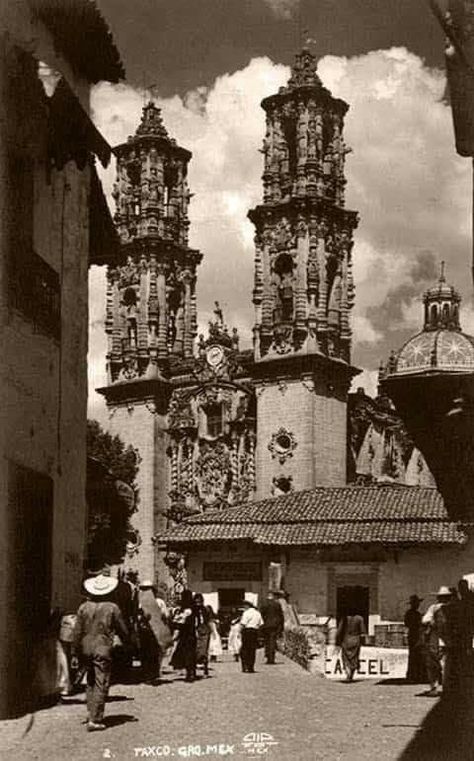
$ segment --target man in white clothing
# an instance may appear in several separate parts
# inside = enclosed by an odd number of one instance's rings
[[[254,673],[255,660],[257,645],[258,631],[263,624],[263,619],[259,611],[248,600],[243,603],[245,609],[240,620],[242,636],[241,658],[242,666],[242,671],[248,673]]]

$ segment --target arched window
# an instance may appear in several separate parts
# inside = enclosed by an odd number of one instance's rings
[[[215,403],[207,406],[206,411],[207,433],[209,436],[218,437],[223,431],[223,407],[222,403]]]
[[[435,303],[431,308],[431,321],[434,323],[438,322],[437,321],[438,315],[438,311],[437,306]]]

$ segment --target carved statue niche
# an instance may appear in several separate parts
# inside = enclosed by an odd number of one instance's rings
[[[183,292],[181,284],[173,276],[167,284],[168,325],[168,331],[167,336],[169,349],[172,350],[177,337],[177,315],[183,300]]]
[[[275,302],[274,311],[274,321],[276,324],[293,321],[294,294],[293,283],[293,273],[294,263],[292,257],[288,254],[284,253],[279,255],[274,263],[273,270],[273,278]]]
[[[176,185],[178,177],[178,167],[175,161],[171,160],[165,165],[164,174],[164,200],[165,216],[171,216],[172,212],[172,208],[170,203],[172,192]]]
[[[294,109],[287,104],[284,110],[281,122],[282,130],[286,144],[288,160],[288,171],[290,176],[294,177],[296,173],[298,151],[297,150],[298,145],[297,124],[297,115]]]
[[[342,276],[341,267],[338,266],[333,277],[328,304],[328,322],[329,326],[337,328],[340,324],[341,301],[342,297]]]

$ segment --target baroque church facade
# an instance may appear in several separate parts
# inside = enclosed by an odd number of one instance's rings
[[[305,48],[296,58],[288,84],[261,103],[266,116],[262,202],[248,214],[256,229],[253,301],[255,312],[253,349],[240,350],[237,329],[229,330],[217,301],[207,337],[197,335],[196,281],[202,254],[189,246],[187,167],[192,155],[168,135],[157,106],[147,103],[136,133],[116,149],[115,220],[122,247],[116,264],[108,268],[106,316],[108,384],[99,391],[105,396],[109,413],[109,430],[139,450],[140,466],[137,482],[139,498],[128,564],[143,577],[156,578],[164,572],[163,555],[155,548],[154,537],[191,515],[318,487],[341,487],[359,478],[372,483],[384,477],[404,483],[409,463],[418,456],[386,398],[371,400],[362,393],[348,394],[353,377],[359,372],[351,365],[350,309],[353,305],[352,248],[358,213],[344,208],[346,146],[343,135],[347,104],[331,95],[318,78],[315,57]],[[422,460],[411,479],[422,484],[427,469]],[[172,553],[166,560],[175,575]]]

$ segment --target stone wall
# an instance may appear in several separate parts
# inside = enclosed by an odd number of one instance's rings
[[[291,603],[299,614],[315,614],[317,623],[325,623],[330,615],[335,616],[335,589],[338,584],[367,585],[370,590],[369,633],[374,634],[374,625],[382,621],[401,622],[408,605],[408,597],[415,592],[425,599],[420,607],[423,612],[435,599],[434,594],[440,585],[454,586],[461,576],[474,570],[474,543],[472,539],[465,547],[453,548],[432,547],[423,549],[418,547],[396,551],[386,551],[384,560],[362,562],[354,557],[353,561],[335,562],[323,561],[316,548],[300,549],[289,549],[285,552],[284,579],[285,590],[289,593]],[[244,587],[246,591],[264,595],[268,587],[268,567],[270,560],[275,560],[275,553],[269,549],[228,543],[217,548],[210,544],[207,550],[190,550],[188,554],[188,577],[190,586],[195,591],[212,592],[220,588]],[[219,581],[203,581],[203,563],[210,560],[248,563],[259,561],[262,566],[262,578],[241,582],[227,580]]]
[[[144,400],[109,407],[109,418],[106,428],[113,435],[118,435],[126,445],[130,444],[137,450],[139,457],[139,468],[136,480],[138,499],[136,512],[132,517],[132,525],[140,534],[141,543],[138,553],[125,561],[125,567],[138,572],[141,579],[148,578],[153,579],[163,573],[164,569],[152,540],[153,536],[167,525],[164,514],[169,504],[168,492],[170,488],[167,449],[169,443],[166,428],[166,416],[157,412],[156,406],[152,400]]]
[[[346,403],[314,384],[313,379],[292,381],[283,380],[257,387],[257,445],[256,450],[257,500],[276,493],[274,480],[284,476],[295,491],[321,486],[345,485],[346,479],[346,443],[347,421]],[[279,440],[279,433],[289,438],[289,446],[285,449]]]
[[[8,694],[7,683],[26,659],[21,647],[28,639],[25,624],[18,611],[32,602],[14,595],[19,575],[38,574],[41,563],[28,565],[29,557],[19,559],[13,546],[23,532],[17,509],[19,497],[12,487],[20,468],[52,486],[51,574],[50,605],[72,611],[80,601],[86,517],[85,492],[86,467],[87,343],[90,174],[88,168],[81,172],[70,162],[62,172],[49,171],[46,153],[47,132],[36,132],[31,157],[26,137],[29,127],[22,115],[27,108],[33,125],[42,123],[35,110],[34,93],[42,90],[36,76],[23,77],[22,87],[33,94],[31,102],[21,98],[11,99],[11,76],[23,75],[12,67],[17,49],[31,54],[32,70],[40,60],[63,74],[84,106],[88,104],[89,84],[78,78],[55,50],[51,37],[43,26],[33,21],[27,1],[3,2],[0,11],[0,96],[2,104],[9,103],[0,113],[0,312],[2,356],[0,388],[2,451],[0,462],[0,609],[5,612],[0,618],[0,716],[14,709],[14,696]],[[61,325],[61,339],[41,327],[30,314],[12,306],[12,281],[8,267],[24,253],[11,246],[11,191],[17,181],[6,160],[13,156],[33,161],[32,203],[24,202],[25,213],[32,212],[32,238],[30,246],[41,263],[59,278]],[[26,266],[21,277],[26,284],[33,274]],[[20,120],[24,134],[12,128]],[[35,667],[34,659],[30,667],[30,684]],[[35,494],[30,491],[29,502],[34,503]]]

